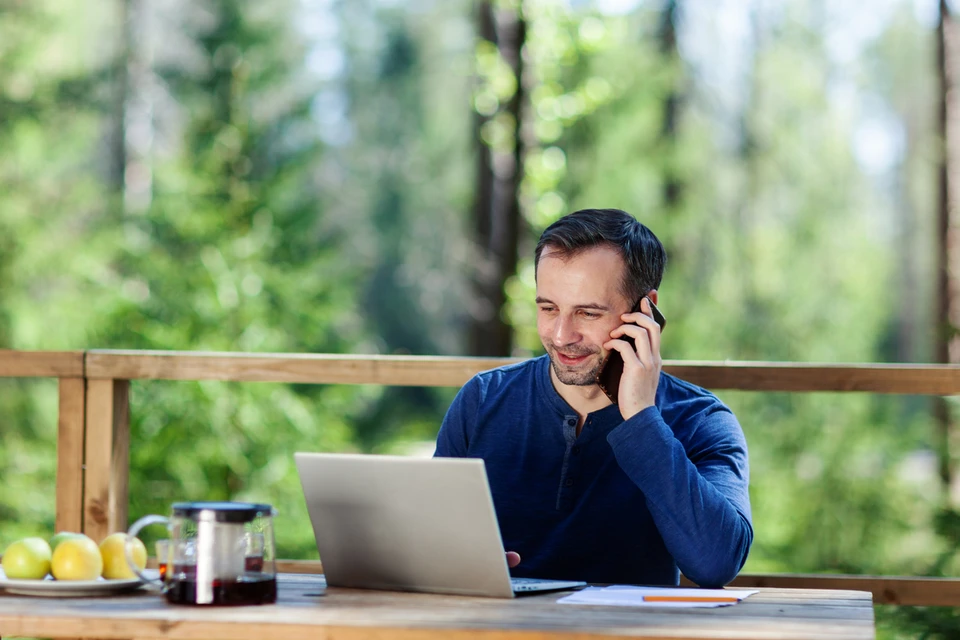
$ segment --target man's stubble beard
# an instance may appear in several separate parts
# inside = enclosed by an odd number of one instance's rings
[[[557,378],[562,384],[573,386],[588,386],[596,384],[599,373],[603,362],[602,360],[591,369],[585,372],[570,371],[566,369],[551,355],[550,357],[552,367]]]

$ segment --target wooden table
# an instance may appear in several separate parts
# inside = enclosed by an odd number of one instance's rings
[[[322,576],[281,574],[277,605],[228,608],[170,606],[155,592],[142,591],[105,598],[55,599],[17,596],[0,593],[0,637],[27,636],[55,638],[202,639],[231,639],[420,640],[484,640],[488,639],[541,640],[548,638],[591,640],[604,638],[745,639],[775,638],[782,640],[805,638],[874,639],[875,632],[871,593],[858,591],[765,589],[734,606],[712,609],[636,609],[623,607],[556,604],[564,592],[519,597],[514,600],[325,588]]]

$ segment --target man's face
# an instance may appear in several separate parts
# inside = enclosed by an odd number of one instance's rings
[[[577,254],[566,259],[559,257],[552,247],[546,247],[541,255],[537,276],[537,323],[540,339],[551,360],[554,372],[561,383],[576,386],[586,386],[595,384],[600,367],[607,354],[601,345],[609,340],[611,331],[623,323],[619,315],[629,312],[631,305],[621,293],[620,285],[625,267],[623,260],[613,248],[601,246]]]

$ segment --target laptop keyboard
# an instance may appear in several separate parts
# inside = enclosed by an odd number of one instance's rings
[[[576,588],[587,585],[586,583],[577,581],[554,580],[519,577],[510,577],[513,592],[564,590]]]

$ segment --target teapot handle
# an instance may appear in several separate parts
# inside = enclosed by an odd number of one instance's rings
[[[133,572],[142,580],[146,583],[158,585],[163,589],[165,584],[163,580],[147,576],[135,563],[132,556],[132,549],[131,545],[132,541],[144,527],[154,524],[165,524],[169,526],[169,518],[158,515],[149,515],[141,518],[132,525],[127,533],[125,541],[124,549],[126,560]],[[170,566],[171,557],[165,558],[157,558],[158,564],[165,561],[168,565],[168,570],[172,569]]]

